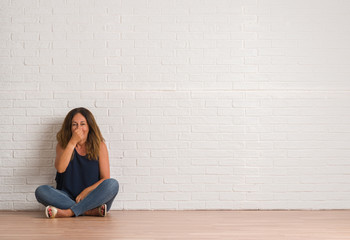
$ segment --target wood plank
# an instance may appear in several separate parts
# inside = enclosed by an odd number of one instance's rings
[[[299,240],[328,239],[326,240],[350,239],[350,210],[337,210],[335,211],[111,211],[106,218],[96,217],[85,217],[58,219],[45,219],[43,212],[0,212],[0,239],[127,239],[231,239],[254,240],[265,239],[272,240],[276,239]]]

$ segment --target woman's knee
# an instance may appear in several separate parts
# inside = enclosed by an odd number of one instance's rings
[[[35,196],[37,200],[42,199],[42,198],[49,190],[51,186],[46,185],[42,185],[38,187],[37,188],[35,191]]]
[[[107,184],[108,188],[110,188],[116,192],[117,194],[119,190],[119,183],[116,179],[110,178],[103,181],[105,182],[103,183]]]

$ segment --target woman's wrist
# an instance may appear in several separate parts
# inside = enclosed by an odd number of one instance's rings
[[[74,149],[76,146],[78,144],[73,142],[75,141],[72,141],[72,139],[68,142],[67,147],[71,147],[69,148]]]

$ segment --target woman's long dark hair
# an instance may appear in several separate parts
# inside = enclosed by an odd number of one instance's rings
[[[99,128],[92,113],[88,109],[80,107],[73,109],[69,112],[65,118],[61,128],[59,132],[57,133],[56,138],[61,147],[65,149],[72,136],[72,129],[71,131],[72,121],[73,117],[78,113],[82,114],[85,118],[89,127],[89,131],[86,143],[87,156],[89,160],[93,159],[98,160],[99,155],[100,145],[104,140],[101,133]]]

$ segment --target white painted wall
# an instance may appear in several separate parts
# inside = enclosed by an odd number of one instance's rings
[[[339,0],[97,0],[0,0],[0,210],[40,209],[34,197],[34,189],[40,184],[54,184],[55,136],[68,110],[82,106],[89,108],[97,119],[109,147],[112,177],[118,179],[121,187],[113,209],[350,209],[350,15],[350,1]]]

